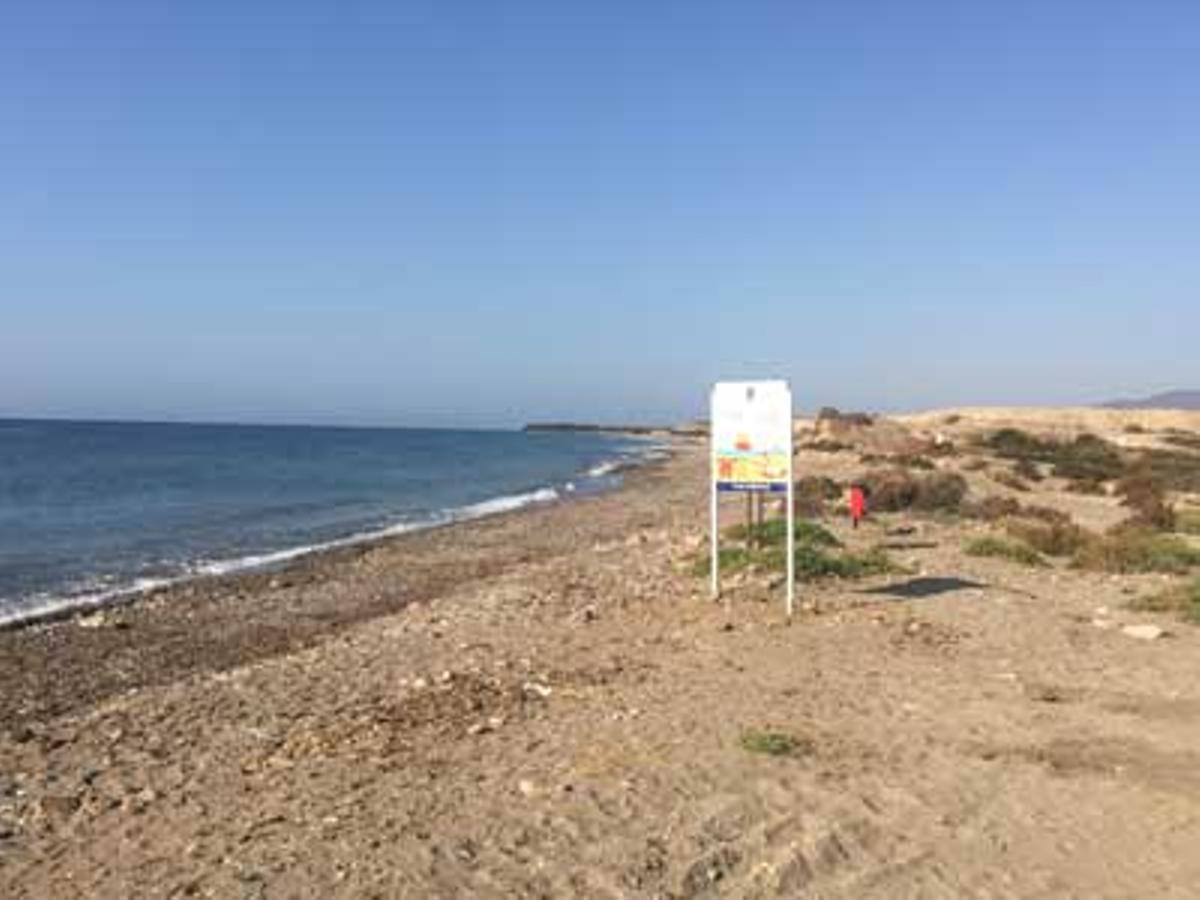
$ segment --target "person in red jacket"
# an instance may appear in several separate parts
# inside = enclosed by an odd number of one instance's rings
[[[855,484],[850,487],[849,505],[853,528],[857,530],[860,520],[866,516],[866,497],[864,489],[861,485]]]

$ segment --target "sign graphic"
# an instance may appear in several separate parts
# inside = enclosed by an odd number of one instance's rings
[[[714,476],[718,491],[757,491],[784,492],[788,488],[792,446],[792,409],[790,392],[786,383],[778,381],[758,382],[724,382],[716,384],[712,397],[711,422],[714,459]]]

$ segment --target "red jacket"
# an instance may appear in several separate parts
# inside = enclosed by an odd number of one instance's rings
[[[855,518],[862,518],[866,510],[866,502],[865,495],[862,488],[857,487],[852,487],[850,493],[850,509],[851,515]]]

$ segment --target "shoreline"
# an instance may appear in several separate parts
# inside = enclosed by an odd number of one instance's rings
[[[443,510],[424,522],[401,522],[305,545],[278,548],[235,558],[197,562],[195,570],[157,577],[135,578],[131,584],[89,593],[48,596],[31,609],[10,613],[0,611],[0,634],[15,632],[85,616],[95,615],[197,582],[240,575],[282,572],[296,562],[318,555],[371,545],[417,533],[459,525],[543,505],[581,499],[620,490],[623,485],[597,485],[581,491],[575,486],[581,479],[610,479],[662,461],[676,451],[679,441],[663,443],[663,437],[653,440],[648,435],[629,432],[613,432],[634,439],[648,442],[639,451],[606,460],[578,474],[564,485],[547,483],[516,494],[497,495],[458,508]]]
[[[436,598],[450,586],[489,572],[449,572],[456,543],[499,529],[558,512],[568,520],[589,503],[624,497],[688,450],[688,442],[675,441],[668,445],[657,444],[605,475],[620,474],[620,483],[598,491],[560,495],[555,499],[402,531],[341,540],[270,564],[221,573],[188,575],[167,583],[121,594],[100,605],[70,605],[33,618],[0,624],[0,681],[9,689],[0,696],[0,724],[17,725],[74,711],[111,695],[144,686],[167,683],[200,671],[219,671],[264,658],[293,652],[325,639],[338,630]],[[435,557],[433,578],[405,577],[405,593],[372,596],[350,584],[356,567],[375,555],[402,556],[409,550]],[[293,604],[265,602],[279,595],[319,592],[346,593],[343,605],[315,602],[316,610],[296,609]],[[113,653],[141,653],[146,661],[135,666],[132,675],[104,676],[106,659]],[[187,643],[212,644],[214,633],[219,647],[198,651]],[[529,556],[516,541],[512,550],[522,561]]]

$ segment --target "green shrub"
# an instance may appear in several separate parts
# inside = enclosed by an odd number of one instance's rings
[[[1185,574],[1193,567],[1200,566],[1200,551],[1181,538],[1136,528],[1119,528],[1082,546],[1075,554],[1074,563],[1078,568],[1115,573],[1157,573]]]
[[[1047,565],[1046,561],[1037,551],[1022,543],[991,536],[975,538],[965,546],[964,551],[967,555],[978,557],[1001,558],[1027,566],[1038,567]]]
[[[857,578],[897,571],[896,567],[880,547],[865,553],[836,552],[842,545],[835,535],[817,523],[798,520],[795,524],[795,543],[794,547],[796,576],[799,581],[811,581],[824,578]],[[786,567],[786,519],[774,519],[748,530],[744,525],[733,526],[725,532],[728,536],[743,539],[750,533],[762,535],[765,541],[751,549],[740,547],[725,547],[720,550],[720,572],[733,572],[753,565],[772,571],[784,571]],[[711,570],[708,555],[695,561],[692,572],[698,576],[708,576]]]
[[[811,741],[803,740],[783,732],[750,729],[743,732],[739,742],[742,748],[749,752],[778,757],[790,757],[810,754],[814,749]]]
[[[1196,579],[1186,584],[1176,586],[1152,595],[1137,598],[1128,604],[1130,609],[1141,611],[1176,613],[1184,619],[1195,624],[1200,624],[1200,579]]]
[[[1175,530],[1180,533],[1189,534],[1200,535],[1200,510],[1186,510],[1176,512],[1176,519]]]
[[[725,532],[728,537],[737,540],[744,540],[748,538],[758,547],[781,547],[786,543],[787,533],[787,518],[776,518],[748,527],[743,524],[732,526]],[[795,520],[794,535],[796,543],[810,544],[815,546],[832,547],[840,546],[840,541],[832,533],[819,524],[804,520]]]
[[[813,545],[798,544],[795,549],[795,568],[797,581],[811,581],[827,578],[854,579],[893,572],[897,569],[882,549],[875,549],[862,554],[849,553],[833,554]],[[781,555],[776,568],[782,569],[787,561]]]
[[[748,566],[751,561],[752,557],[744,548],[736,547],[722,547],[719,551],[719,570],[723,573],[738,571]],[[693,566],[693,574],[700,576],[708,576],[711,572],[711,556],[707,554],[697,560]]]

